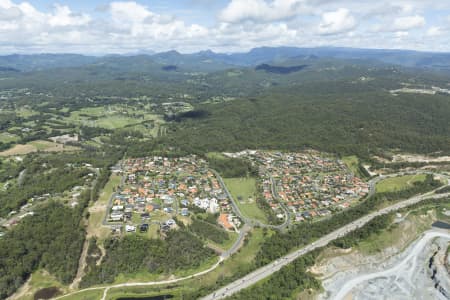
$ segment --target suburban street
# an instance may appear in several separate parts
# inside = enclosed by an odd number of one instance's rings
[[[332,241],[347,234],[352,231],[363,226],[374,218],[415,204],[427,199],[435,199],[449,197],[450,193],[440,194],[433,194],[437,189],[421,195],[418,195],[366,215],[328,234],[308,245],[284,256],[265,266],[260,268],[249,274],[202,298],[204,300],[209,300],[222,299],[250,286],[271,275],[299,257],[318,248],[325,246]],[[241,247],[246,233],[252,228],[247,224],[242,227],[239,237],[231,248],[220,256],[218,262],[208,269],[189,276],[162,281],[134,282],[105,286],[101,286],[83,289],[64,295],[54,298],[60,299],[86,291],[93,290],[104,290],[102,300],[106,299],[107,294],[110,289],[114,288],[138,286],[151,286],[176,283],[188,279],[204,275],[219,267],[220,263],[227,259]],[[447,181],[447,186],[450,186],[450,178],[442,174],[434,174],[440,176]],[[220,176],[219,180],[227,193],[229,193]],[[381,179],[376,177],[373,181],[373,188],[376,182]],[[389,177],[393,177],[405,174],[391,174]],[[233,207],[240,213],[234,202]],[[388,176],[383,176],[382,179],[387,178]]]
[[[285,220],[282,224],[278,225],[265,224],[259,221],[260,220],[251,219],[243,215],[238,206],[235,199],[229,191],[220,175],[217,171],[210,169],[215,175],[231,202],[233,211],[244,223],[250,226],[258,226],[262,228],[268,228],[282,230],[286,228],[290,223],[290,215],[285,205],[281,205],[285,214]],[[277,196],[272,179],[272,192],[275,197]]]

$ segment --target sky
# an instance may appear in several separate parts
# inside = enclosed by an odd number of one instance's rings
[[[0,0],[0,54],[21,53],[77,53],[94,55],[139,53],[149,51],[158,52],[172,50],[188,53],[209,49],[218,52],[244,52],[256,47],[269,46],[319,47],[324,46],[389,49],[407,49],[425,51],[450,52],[450,0],[267,0],[145,0],[123,1],[85,0],[28,0]]]

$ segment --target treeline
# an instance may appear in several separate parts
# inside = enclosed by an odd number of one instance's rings
[[[183,120],[168,127],[168,135],[161,140],[167,145],[191,152],[238,151],[245,149],[267,149],[296,151],[306,148],[312,148],[345,155],[350,154],[366,159],[370,158],[371,154],[378,149],[387,149],[398,148],[404,151],[427,153],[438,151],[450,152],[450,129],[447,115],[450,110],[450,104],[445,97],[440,95],[428,96],[422,95],[411,98],[407,95],[398,95],[394,101],[391,95],[381,91],[379,87],[371,87],[371,90],[355,90],[356,86],[350,86],[343,82],[319,82],[264,91],[251,98],[211,105],[200,105],[195,108],[207,110],[209,114],[205,118]],[[431,97],[434,105],[429,107]]]
[[[438,180],[435,180],[433,175],[427,173],[425,180],[421,181],[413,182],[412,186],[407,188],[396,191],[391,192],[377,193],[373,196],[376,201],[382,201],[384,200],[391,201],[399,199],[405,199],[417,194],[421,194],[437,188],[442,185],[442,182]]]
[[[18,177],[21,171],[25,168],[23,164],[19,162],[16,162],[8,160],[4,160],[0,159],[0,182],[4,182],[11,179]]]
[[[102,187],[106,184],[110,173],[109,168],[121,158],[124,152],[119,149],[115,150],[101,149],[97,151],[73,153],[37,154],[33,154],[27,155],[22,162],[16,166],[4,161],[1,173],[6,177],[17,177],[19,172],[26,167],[25,177],[23,176],[21,185],[13,185],[5,191],[0,191],[0,216],[6,216],[11,210],[16,210],[26,203],[31,197],[41,196],[45,194],[52,194],[61,193],[75,186],[84,186],[88,173],[93,173],[93,170],[84,166],[86,164],[90,164],[94,167],[101,169],[93,195],[97,195]]]
[[[222,156],[223,157],[213,156],[208,156],[207,159],[210,167],[220,173],[222,177],[228,178],[237,177],[244,177],[257,175],[257,170],[252,166],[250,162],[244,159],[237,158],[233,158]]]
[[[0,216],[5,216],[11,211],[19,209],[22,205],[26,204],[29,199],[35,196],[40,196],[46,194],[61,193],[75,186],[85,184],[85,176],[89,174],[91,171],[85,168],[79,168],[66,167],[53,170],[46,168],[33,169],[27,170],[22,186],[15,186],[5,191],[0,191]]]
[[[258,283],[235,294],[226,298],[231,300],[250,299],[271,299],[275,300],[282,299],[298,299],[298,294],[310,290],[321,290],[321,282],[308,272],[308,268],[314,265],[318,256],[326,247],[320,248],[300,257],[290,264],[282,268],[270,276],[269,279],[262,283]],[[391,226],[393,218],[393,213],[376,217],[362,227],[347,234],[343,237],[335,240],[329,245],[346,249],[357,245],[368,238],[372,235],[380,233]],[[407,208],[409,210],[430,205],[438,205],[449,201],[449,199],[428,199]]]
[[[357,219],[378,208],[385,201],[394,201],[407,198],[413,195],[426,192],[435,188],[439,185],[439,181],[435,181],[430,174],[425,181],[413,187],[398,192],[390,193],[376,194],[357,205],[334,215],[327,219],[318,222],[302,223],[292,228],[286,232],[277,232],[265,240],[255,259],[257,266],[262,266],[282,256],[292,250],[310,243],[314,240],[331,232],[347,224],[353,220]]]
[[[99,266],[91,266],[89,272],[82,278],[81,287],[85,287],[101,283],[111,283],[120,274],[133,274],[137,272],[144,271],[151,273],[169,273],[181,269],[186,269],[198,267],[204,262],[214,256],[214,252],[210,249],[206,248],[198,238],[186,230],[170,231],[165,240],[155,239],[148,239],[138,235],[129,235],[122,238],[111,238],[105,241],[104,246],[106,251],[106,255]]]
[[[22,164],[27,167],[23,182],[22,191],[17,187],[8,189],[6,194],[0,198],[2,202],[2,212],[7,213],[3,206],[7,206],[19,200],[25,200],[29,197],[44,193],[65,191],[76,184],[85,184],[83,177],[87,172],[92,172],[90,169],[83,167],[83,163],[90,163],[101,169],[91,195],[91,189],[85,189],[78,198],[78,204],[74,209],[59,203],[51,201],[34,209],[34,215],[26,217],[0,239],[0,299],[3,299],[13,293],[29,278],[30,274],[40,268],[45,269],[63,284],[69,284],[76,275],[78,263],[85,237],[85,233],[82,220],[87,206],[92,196],[96,197],[107,181],[109,174],[109,167],[117,161],[116,155],[122,155],[121,151],[108,155],[108,149],[98,152],[81,152],[73,154],[64,153],[50,154],[33,154],[26,156]]]
[[[297,299],[296,294],[305,290],[319,290],[321,287],[321,282],[308,272],[308,268],[314,265],[318,255],[323,249],[318,249],[300,257],[293,262],[285,266],[278,271],[272,274],[269,279],[242,290],[238,293],[226,298],[230,300],[264,299],[268,300],[291,299]]]
[[[450,186],[445,186],[447,187],[444,187],[436,191],[436,193],[441,194],[450,193]]]
[[[361,241],[368,238],[373,234],[375,235],[380,233],[383,230],[389,227],[392,222],[393,217],[393,213],[389,214],[378,216],[373,219],[362,227],[355,230],[338,239],[337,239],[330,243],[335,246],[340,248],[347,249],[352,247],[356,245]]]
[[[212,241],[216,243],[220,244],[230,239],[227,233],[227,232],[220,228],[215,225],[194,218],[191,225],[190,224],[187,228],[195,234],[202,238],[211,240]]]
[[[13,229],[0,239],[0,299],[4,299],[13,293],[29,278],[30,274],[40,268],[44,268],[58,280],[64,284],[69,284],[77,273],[78,262],[85,236],[84,228],[80,224],[82,212],[90,197],[87,190],[80,196],[80,204],[78,208],[72,209],[55,202],[51,202],[36,210],[33,216],[26,217]]]

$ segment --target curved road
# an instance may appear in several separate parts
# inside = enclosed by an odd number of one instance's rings
[[[340,228],[308,245],[300,249],[282,257],[271,263],[233,282],[202,299],[207,300],[222,299],[252,285],[260,280],[264,279],[301,256],[317,248],[325,246],[330,242],[354,230],[363,226],[368,222],[377,216],[383,215],[428,199],[432,198],[436,199],[450,196],[450,193],[437,195],[433,195],[434,190],[425,194],[416,196],[369,214]],[[150,286],[174,283],[204,275],[215,269],[226,259],[239,249],[242,244],[246,232],[251,229],[248,224],[241,229],[242,233],[230,250],[221,255],[218,262],[210,268],[195,274],[188,276],[171,280],[143,282],[125,283],[107,286],[87,288],[54,298],[59,299],[86,291],[95,290],[104,290],[101,300],[105,300],[108,292],[111,288],[115,288],[137,286]],[[230,194],[219,175],[219,180],[228,194]],[[447,185],[450,185],[450,180],[447,176],[443,176],[448,180]],[[233,203],[233,208],[239,211],[235,203]]]
[[[320,238],[314,242],[302,248],[284,256],[269,264],[260,268],[249,274],[229,284],[213,293],[206,296],[200,299],[209,300],[221,299],[229,296],[256,283],[261,280],[270,276],[275,272],[279,270],[299,257],[310,252],[315,249],[325,246],[332,241],[341,237],[363,226],[374,218],[415,204],[427,199],[437,199],[450,196],[450,193],[442,194],[437,195],[433,194],[437,189],[422,195],[418,195],[403,201],[397,203],[364,216]],[[450,185],[450,181],[447,176],[447,185]]]
[[[398,263],[389,269],[378,272],[362,275],[345,282],[337,294],[332,297],[335,300],[343,300],[346,296],[353,288],[359,284],[367,281],[374,278],[385,277],[391,276],[399,273],[409,269],[412,271],[416,270],[407,264],[412,261],[413,261],[417,253],[421,252],[428,242],[433,239],[437,237],[443,237],[450,240],[450,234],[448,233],[437,231],[427,231],[415,244],[408,255],[405,257]]]
[[[285,213],[286,217],[284,223],[279,225],[272,225],[263,223],[259,220],[251,219],[243,215],[238,206],[235,199],[233,197],[226,186],[222,178],[218,172],[212,169],[210,169],[216,177],[230,200],[232,204],[232,208],[235,214],[239,217],[247,224],[250,226],[258,226],[262,228],[268,228],[282,230],[286,228],[289,224],[290,215],[287,209],[284,205],[281,205]],[[275,192],[273,179],[271,177],[272,183],[272,194],[277,197]]]

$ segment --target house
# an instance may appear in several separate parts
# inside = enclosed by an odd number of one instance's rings
[[[111,213],[110,217],[112,221],[116,222],[118,221],[122,221],[124,217],[123,213],[119,212],[115,212]]]
[[[126,232],[136,232],[136,226],[130,225],[126,225],[125,228]]]
[[[227,230],[229,230],[233,229],[233,227],[231,223],[230,223],[228,219],[229,215],[227,214],[220,214],[218,219],[218,223],[222,226]]]
[[[142,219],[150,219],[150,217],[149,213],[141,213],[141,215],[140,215]]]
[[[140,232],[147,232],[149,227],[149,224],[148,224],[144,223],[146,224],[141,224],[139,228]]]

